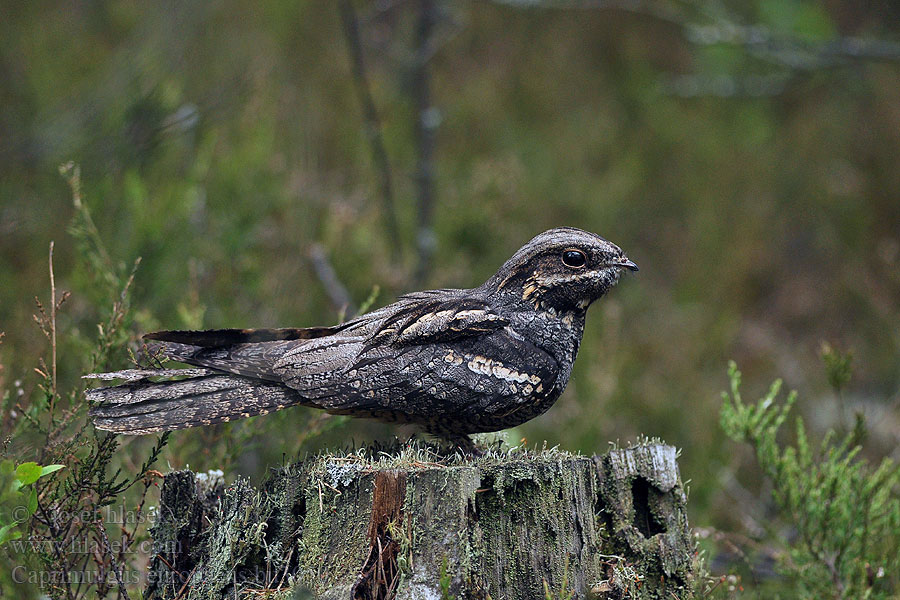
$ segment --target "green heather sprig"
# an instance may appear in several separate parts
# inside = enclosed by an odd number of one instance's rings
[[[811,442],[802,418],[796,417],[794,444],[784,444],[778,440],[780,430],[797,398],[796,392],[791,392],[783,403],[778,402],[781,380],[775,381],[765,396],[756,403],[744,403],[740,393],[741,374],[733,361],[729,367],[730,392],[724,392],[720,418],[723,429],[732,440],[749,442],[754,447],[759,465],[773,482],[773,498],[783,518],[792,525],[797,539],[782,540],[781,571],[795,579],[802,597],[833,598],[895,598],[900,589],[900,468],[890,459],[885,457],[877,467],[862,458],[858,440],[862,438],[864,424],[860,416],[854,430],[840,438],[830,429],[817,446]],[[845,374],[839,379],[844,383],[850,378]],[[845,365],[847,361],[831,361]]]

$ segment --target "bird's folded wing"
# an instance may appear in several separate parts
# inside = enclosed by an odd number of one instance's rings
[[[386,320],[373,338],[373,342],[403,345],[448,341],[470,336],[478,336],[503,328],[509,324],[508,320],[490,309],[483,301],[462,299],[440,302],[425,300],[412,304],[409,308]]]
[[[255,343],[277,341],[314,339],[331,335],[341,330],[342,325],[327,327],[291,328],[265,329],[217,329],[197,331],[181,331],[177,330],[156,332],[143,335],[144,339],[188,345],[207,348],[228,346],[238,344]]]
[[[161,355],[179,362],[243,376],[281,383],[283,375],[275,369],[275,365],[287,353],[298,347],[310,342],[317,343],[328,340],[332,334],[341,331],[342,326],[327,327],[270,329],[224,329],[197,331],[163,331],[145,335],[145,339],[150,340],[149,351],[151,356]]]

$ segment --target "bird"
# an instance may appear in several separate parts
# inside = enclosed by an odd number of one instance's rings
[[[138,435],[220,423],[270,413],[295,405],[314,407],[331,413],[415,425],[469,453],[476,450],[470,434],[497,431],[522,424],[546,412],[556,402],[567,385],[582,338],[587,308],[617,284],[623,272],[639,270],[619,247],[596,234],[570,226],[547,230],[531,239],[480,286],[470,289],[438,289],[404,294],[393,303],[334,326],[269,329],[217,329],[198,331],[160,331],[144,335],[150,354],[188,365],[188,369],[136,369],[85,376],[103,380],[125,380],[120,384],[88,390],[90,414],[96,429]]]

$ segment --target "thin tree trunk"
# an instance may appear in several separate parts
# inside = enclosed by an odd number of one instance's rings
[[[438,109],[432,105],[429,64],[433,53],[433,33],[437,18],[437,10],[433,0],[418,0],[418,18],[412,82],[416,113],[416,123],[415,132],[418,155],[415,175],[417,190],[417,212],[418,218],[416,240],[418,260],[414,276],[416,285],[424,284],[430,274],[432,259],[436,244],[435,234],[433,228],[434,206],[434,157],[436,132],[440,119]]]

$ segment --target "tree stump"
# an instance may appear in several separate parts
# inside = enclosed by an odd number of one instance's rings
[[[283,598],[364,599],[445,599],[690,598],[693,549],[685,512],[686,498],[678,472],[674,447],[650,443],[590,458],[560,451],[492,450],[479,458],[440,457],[423,445],[406,446],[389,453],[368,449],[344,455],[323,455],[275,470],[258,491],[242,478],[229,486],[185,470],[166,475],[156,522],[152,530],[154,547],[146,598],[263,598],[278,590]]]

